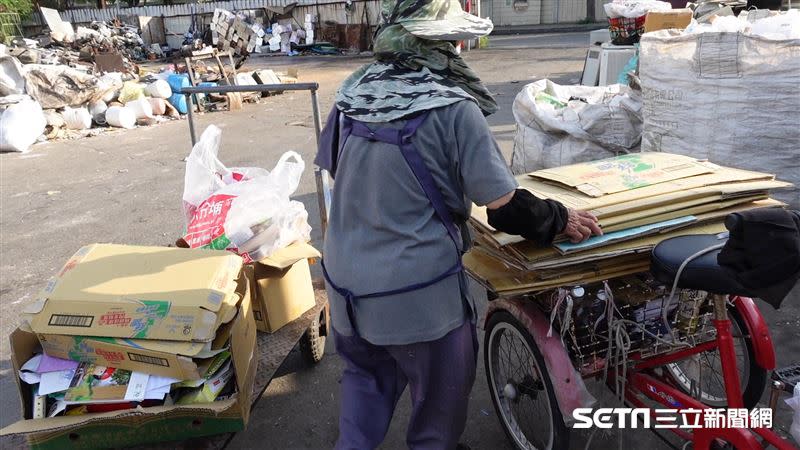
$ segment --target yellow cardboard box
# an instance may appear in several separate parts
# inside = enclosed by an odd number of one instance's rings
[[[243,263],[240,257],[229,252],[200,249],[186,249],[105,244],[92,244],[80,249],[48,284],[34,303],[27,306],[23,315],[35,333],[49,334],[208,342],[214,339],[218,326],[231,320],[235,313],[239,295],[235,291]]]
[[[0,430],[0,435],[25,434],[32,449],[63,449],[124,447],[164,441],[183,440],[191,438],[242,430],[249,420],[251,401],[258,361],[258,350],[256,344],[256,330],[250,301],[242,301],[231,324],[231,356],[234,369],[237,394],[229,399],[209,403],[180,406],[160,406],[90,414],[39,419],[32,419],[32,395],[30,387],[15,376],[22,405],[23,419]],[[18,373],[23,364],[39,350],[38,337],[33,333],[18,328],[11,336],[11,360],[14,374]]]
[[[216,338],[211,342],[189,342],[80,336],[41,334],[38,337],[44,352],[51,356],[123,369],[185,380],[199,379],[201,375],[198,368],[204,359],[210,358],[224,350],[231,333],[232,321],[218,329]],[[240,278],[236,292],[242,301],[251,302],[250,284],[243,274]]]
[[[687,156],[666,153],[645,152],[633,153],[596,161],[586,162],[540,170],[530,173],[530,176],[561,184],[574,189],[591,197],[599,197],[694,176],[711,173],[717,170],[719,166]]]
[[[693,13],[691,9],[685,8],[681,9],[677,9],[661,11],[652,11],[647,13],[645,20],[645,32],[650,32],[665,29],[676,29],[683,30],[690,24]]]
[[[253,307],[257,330],[267,332],[274,332],[297,318],[316,305],[308,258],[318,258],[321,254],[313,247],[306,243],[295,243],[276,252],[269,257],[261,260],[246,268],[245,272],[252,281],[251,289],[254,293]]]

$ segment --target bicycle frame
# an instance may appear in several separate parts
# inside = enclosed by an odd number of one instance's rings
[[[717,333],[716,339],[693,347],[636,361],[626,372],[625,401],[636,407],[649,407],[640,396],[644,396],[668,408],[680,411],[701,410],[699,423],[703,423],[703,411],[710,407],[675,388],[665,379],[656,377],[650,370],[708,351],[719,349],[725,387],[730,409],[744,407],[735,354],[731,325],[727,312],[728,296],[713,295],[714,309],[714,323]],[[563,368],[564,361],[569,361],[564,346],[548,346],[555,337],[546,337],[549,323],[541,311],[530,302],[516,298],[496,300],[490,303],[486,321],[497,310],[508,311],[524,324],[539,348],[548,348],[552,361],[545,359],[554,382],[576,374],[570,363],[569,370]],[[756,450],[764,448],[763,442],[782,450],[796,449],[792,444],[769,429],[697,428],[691,433],[672,427],[671,432],[692,443],[695,450],[708,450],[716,439],[720,439],[730,443],[740,450]],[[744,320],[752,344],[756,365],[771,371],[775,366],[775,355],[768,327],[752,299],[745,297],[732,297],[731,301]],[[575,401],[568,393],[555,390],[562,412],[576,406]],[[608,381],[611,386],[616,376],[615,371],[609,371]],[[638,354],[630,354],[629,360],[640,358]]]
[[[641,394],[669,408],[687,412],[686,416],[691,416],[701,424],[704,419],[704,412],[709,407],[664,381],[644,372],[650,369],[679,361],[688,357],[715,349],[719,350],[724,384],[729,408],[744,408],[730,321],[727,314],[727,296],[719,295],[711,295],[714,306],[714,324],[717,334],[716,339],[689,349],[682,350],[640,361],[627,371],[625,397],[626,401],[637,407],[647,408],[645,402],[640,398]],[[695,428],[691,434],[676,427],[667,429],[684,439],[692,441],[694,450],[708,450],[714,441],[719,439],[730,443],[739,449],[761,449],[765,447],[758,438],[780,450],[792,450],[794,446],[771,430],[764,428],[738,429],[732,428]],[[775,357],[768,330],[751,299],[742,297],[734,297],[733,302],[743,314],[754,347],[757,363],[766,369],[774,369]]]

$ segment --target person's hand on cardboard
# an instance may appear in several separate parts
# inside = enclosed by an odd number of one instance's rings
[[[568,237],[572,243],[576,244],[584,241],[593,235],[598,236],[602,235],[603,233],[598,223],[598,219],[592,214],[588,212],[569,208],[568,211],[568,221],[562,233]]]

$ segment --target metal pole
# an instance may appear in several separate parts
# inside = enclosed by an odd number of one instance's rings
[[[193,105],[192,98],[192,94],[188,93],[184,93],[185,97],[187,106],[188,114],[188,118],[192,148],[196,143],[196,134],[194,122]],[[185,87],[182,92],[185,92]]]
[[[323,169],[315,169],[315,178],[318,196],[318,203],[321,227],[322,235],[324,240],[327,227],[328,217],[331,202],[330,187],[330,180],[328,172]],[[316,89],[311,89],[312,116],[313,116],[317,147],[319,144],[319,139],[321,132],[321,119],[317,91]]]
[[[311,95],[312,109],[314,124],[315,131],[316,135],[317,144],[319,144],[319,139],[321,132],[321,119],[318,100],[317,89],[311,89],[310,91]]]
[[[201,94],[224,94],[234,92],[261,92],[284,91],[318,90],[319,86],[318,83],[288,83],[286,84],[273,84],[251,85],[229,86],[209,86],[183,87],[180,93]]]

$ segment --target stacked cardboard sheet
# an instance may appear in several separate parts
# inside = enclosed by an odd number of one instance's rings
[[[126,442],[141,443],[239,430],[247,421],[256,368],[255,324],[250,295],[251,282],[245,277],[242,258],[230,252],[198,249],[95,244],[81,248],[46,286],[37,300],[24,309],[22,326],[11,335],[12,361],[19,378],[18,383],[25,419],[2,430],[2,434],[25,433],[46,433],[56,429],[68,429],[73,434],[90,434],[106,425],[109,430],[121,423],[146,424]],[[201,425],[184,436],[147,433],[146,428],[182,415],[200,418]]]
[[[572,244],[562,236],[557,236],[553,247],[539,248],[533,242],[497,231],[489,225],[485,208],[474,206],[470,222],[475,230],[475,246],[465,257],[465,264],[471,274],[490,289],[506,296],[544,290],[560,286],[597,281],[649,270],[649,251],[661,241],[676,236],[691,234],[711,234],[725,231],[724,218],[730,213],[757,208],[781,207],[785,204],[769,198],[772,190],[792,187],[790,183],[775,180],[773,175],[724,167],[685,156],[662,153],[637,153],[604,160],[542,170],[517,177],[520,187],[543,199],[554,199],[571,208],[589,211],[597,217],[604,232],[603,236],[593,237],[580,244]]]

